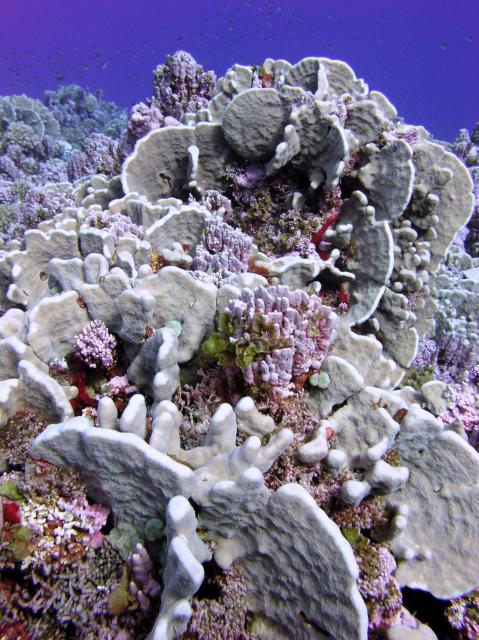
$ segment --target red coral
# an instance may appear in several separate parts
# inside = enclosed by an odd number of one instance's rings
[[[93,398],[88,394],[86,382],[87,377],[85,372],[81,370],[73,377],[72,384],[78,388],[78,395],[74,399],[70,401],[76,415],[80,415],[83,408],[88,407],[96,406],[97,403],[95,398]]]
[[[8,622],[0,625],[0,640],[30,640],[30,637],[25,627],[22,623],[19,622],[13,623]]]
[[[12,524],[19,524],[21,521],[20,506],[17,502],[13,501],[3,500],[3,518],[5,523]]]
[[[323,240],[324,236],[326,232],[337,220],[339,216],[339,211],[334,211],[327,216],[325,221],[319,229],[313,234],[311,238],[311,242],[318,246]]]

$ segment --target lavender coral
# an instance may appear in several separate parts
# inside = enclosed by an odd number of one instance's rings
[[[247,384],[261,387],[265,385],[284,396],[291,394],[294,381],[320,369],[323,360],[327,354],[333,331],[333,321],[331,311],[321,304],[320,298],[300,290],[292,291],[286,286],[259,287],[253,290],[243,289],[240,298],[230,301],[219,322],[219,333],[213,333],[205,344],[206,354],[217,356],[221,364],[233,364],[239,367]]]
[[[455,598],[479,587],[477,487],[479,456],[459,435],[461,419],[472,441],[477,434],[475,353],[462,338],[477,346],[477,263],[459,256],[440,272],[448,247],[473,208],[472,183],[464,165],[420,128],[404,126],[386,97],[368,88],[344,62],[309,57],[295,64],[268,58],[261,67],[234,65],[217,84],[186,54],[179,52],[156,70],[154,97],[133,109],[128,133],[135,148],[116,179],[109,139],[92,136],[91,159],[75,153],[76,174],[100,170],[107,174],[86,177],[73,186],[74,206],[65,206],[1,258],[4,315],[0,319],[0,419],[5,423],[35,399],[55,421],[35,439],[31,454],[82,471],[92,494],[110,505],[114,525],[105,548],[116,538],[125,562],[139,540],[148,540],[115,575],[92,614],[147,615],[161,594],[161,610],[150,638],[194,634],[215,637],[333,637],[337,640],[365,640],[379,634],[394,637],[394,626],[416,626],[403,609],[400,588],[420,585],[438,598]],[[432,376],[436,369],[450,387],[438,380],[394,391],[416,355],[420,336],[430,341],[422,355]],[[18,168],[11,158],[31,148],[32,138],[12,128],[12,155],[1,169],[11,177]],[[5,517],[16,521],[23,513],[9,486]],[[13,540],[20,553],[29,541],[26,531]],[[60,503],[76,510],[89,508],[68,498]]]
[[[95,212],[88,215],[85,219],[85,225],[89,227],[100,229],[107,229],[110,235],[116,243],[120,238],[127,237],[133,237],[142,239],[144,231],[142,227],[133,223],[129,217],[122,214],[116,214],[110,215],[105,212]]]
[[[152,98],[133,107],[129,118],[126,137],[123,145],[127,153],[132,149],[136,141],[151,131],[164,126],[177,126],[185,114],[189,113],[193,114],[208,106],[208,100],[212,97],[215,84],[215,75],[212,71],[205,72],[190,54],[184,51],[179,51],[167,57],[165,64],[157,66],[153,75],[153,94]]]
[[[85,326],[82,332],[75,337],[75,352],[79,360],[88,367],[94,369],[99,368],[107,371],[112,369],[116,361],[116,338],[110,334],[107,328],[103,322],[99,320],[93,320]]]
[[[250,237],[219,219],[211,221],[207,226],[202,239],[196,248],[196,253],[192,265],[193,269],[211,274],[218,280],[224,279],[231,275],[247,271],[249,259],[252,255],[252,242]]]
[[[12,239],[22,239],[26,230],[37,228],[40,223],[61,213],[66,207],[74,205],[74,201],[71,194],[71,188],[69,184],[58,185],[52,184],[35,186],[24,180],[17,180],[13,182],[0,181],[0,241],[7,246]]]
[[[479,121],[474,126],[470,135],[467,129],[461,129],[453,142],[450,146],[451,149],[467,166],[474,185],[474,210],[470,219],[467,225],[467,230],[465,240],[465,246],[470,254],[475,257],[479,257]]]
[[[81,177],[100,173],[108,177],[112,177],[120,172],[121,168],[121,164],[118,146],[118,142],[112,138],[102,133],[94,133],[85,140],[82,150],[77,149],[73,150],[68,159],[67,169],[69,181],[73,182]]]
[[[128,560],[128,564],[131,570],[134,581],[130,583],[129,589],[131,594],[137,598],[139,605],[142,610],[148,610],[150,606],[150,602],[149,598],[157,599],[161,593],[161,586],[154,576],[154,568],[153,563],[147,551],[139,542],[136,546],[135,551]]]
[[[164,114],[180,120],[185,113],[194,113],[208,105],[208,100],[212,97],[215,81],[215,76],[213,72],[204,72],[203,67],[197,63],[191,54],[184,51],[177,51],[175,54],[167,57],[165,64],[158,66],[154,72],[153,78],[154,82],[154,97]]]

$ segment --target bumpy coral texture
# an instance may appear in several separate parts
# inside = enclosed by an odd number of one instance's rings
[[[90,134],[99,133],[112,138],[119,138],[126,124],[126,112],[114,103],[105,101],[102,97],[101,91],[91,93],[81,86],[72,84],[59,87],[56,91],[45,91],[43,102],[53,114],[60,125],[62,137],[77,148],[82,147],[85,140]]]
[[[446,610],[446,616],[452,628],[456,631],[460,633],[460,637],[469,640],[476,640],[479,636],[479,596],[477,591],[462,598],[454,599]]]
[[[29,399],[21,395],[26,383],[89,420],[80,420],[83,446],[104,439],[107,456],[89,455],[89,481],[110,476],[116,462],[121,462],[120,489],[103,487],[115,518],[130,517],[136,522],[118,522],[105,538],[106,508],[87,501],[84,489],[68,483],[51,492],[43,461],[28,467],[36,478],[23,481],[17,467],[24,468],[28,434],[37,436],[45,427],[29,424],[28,412],[17,413],[1,432],[17,444],[15,454],[0,444],[0,469],[15,466],[0,478],[1,543],[8,563],[0,568],[0,609],[8,621],[0,633],[50,637],[56,615],[61,628],[55,638],[143,639],[151,627],[159,598],[163,597],[160,619],[170,625],[167,637],[249,640],[298,632],[295,628],[276,631],[282,612],[266,598],[257,617],[248,598],[260,561],[244,574],[245,549],[234,523],[219,539],[215,532],[238,515],[227,498],[207,525],[213,498],[242,478],[238,502],[247,500],[253,477],[275,492],[286,483],[299,484],[348,558],[351,582],[332,572],[327,577],[353,588],[362,617],[340,640],[376,640],[397,624],[408,635],[418,624],[403,606],[399,575],[402,565],[440,566],[430,582],[452,580],[441,574],[442,560],[466,545],[427,550],[407,548],[401,557],[392,543],[405,527],[425,516],[403,500],[406,470],[413,479],[436,429],[445,444],[463,453],[475,479],[477,459],[458,434],[463,426],[472,446],[479,445],[477,394],[477,318],[469,303],[477,285],[462,272],[479,265],[454,246],[437,276],[430,261],[442,262],[453,236],[456,212],[465,221],[471,196],[467,172],[453,156],[428,140],[425,130],[401,124],[384,95],[370,91],[343,62],[309,58],[293,66],[283,60],[267,60],[261,68],[237,65],[218,81],[181,50],[154,71],[153,98],[133,106],[126,133],[118,143],[122,113],[77,86],[49,94],[44,106],[17,100],[0,102],[2,156],[0,160],[0,215],[5,211],[4,242],[17,238],[16,251],[2,254],[3,302],[9,308],[20,290],[25,309],[1,322],[0,355],[9,379],[0,382],[4,412]],[[287,544],[276,555],[244,515],[241,521],[253,557],[270,557],[271,595],[282,594],[278,584],[298,584],[286,597],[298,607],[302,638],[322,636],[331,615],[340,633],[344,616],[317,583],[313,596],[301,603],[301,584],[309,579],[307,552],[304,572],[288,558]],[[73,289],[92,320],[79,331],[86,319],[59,340],[38,320],[38,306]],[[453,600],[447,614],[451,627],[466,639],[478,636],[476,593]],[[166,466],[185,479],[166,514],[159,490],[167,474],[159,472],[154,492],[148,489],[152,471]],[[15,361],[28,357],[39,332],[64,356],[43,365]],[[476,175],[478,134],[460,135],[454,149]],[[448,384],[443,399],[427,396],[422,384],[437,378]],[[287,541],[299,516],[292,507],[279,514]],[[359,504],[344,501],[348,484],[371,491]],[[55,425],[60,451],[67,450],[72,424]],[[389,450],[395,440],[418,452],[405,461]],[[312,524],[304,549],[327,548]],[[424,432],[407,433],[407,417],[413,405]],[[457,484],[453,456],[449,456],[443,486]],[[282,536],[274,518],[268,522],[266,538],[278,543]],[[432,297],[440,290],[443,302],[434,329]],[[416,390],[390,391],[404,373]],[[63,182],[67,173],[75,185],[44,186],[47,175]],[[445,426],[423,408],[436,400]],[[304,613],[320,605],[328,615],[310,621]],[[42,499],[31,495],[28,482],[42,486]],[[23,583],[15,584],[9,577],[21,565]],[[429,499],[454,500],[453,488]],[[464,311],[449,303],[460,289]],[[244,512],[260,517],[255,498]],[[474,525],[463,512],[456,529]],[[158,341],[165,324],[175,335]],[[205,528],[199,531],[189,496]],[[472,252],[473,223],[464,246]],[[225,571],[219,568],[225,557],[236,562]],[[154,520],[138,524],[147,507]],[[23,234],[42,223],[42,234]],[[195,336],[192,318],[205,329]],[[206,539],[215,561],[201,547]],[[328,553],[331,568],[337,566],[337,557]],[[192,359],[178,363],[180,350]],[[33,613],[18,621],[18,610]]]
[[[40,638],[47,637],[64,640],[72,636],[85,640],[92,637],[108,640],[115,638],[131,639],[144,630],[146,621],[155,609],[149,604],[145,609],[142,589],[144,576],[134,556],[128,561],[134,567],[130,577],[130,595],[123,610],[114,611],[113,603],[118,602],[122,571],[125,576],[127,568],[120,555],[101,531],[105,525],[109,510],[99,505],[92,505],[87,502],[85,492],[77,478],[44,462],[31,461],[24,473],[9,473],[0,478],[0,507],[3,496],[9,495],[8,503],[3,497],[3,511],[8,516],[0,530],[0,632],[3,638]],[[4,504],[15,506],[7,511]],[[21,466],[26,465],[23,457]]]
[[[132,108],[128,122],[127,133],[123,145],[126,154],[132,149],[136,141],[151,131],[164,126],[176,126],[186,113],[195,113],[199,110],[207,107],[208,100],[212,97],[215,83],[215,76],[213,72],[205,72],[190,54],[184,51],[178,51],[174,54],[167,56],[166,62],[155,69],[153,76],[153,95],[151,99],[137,104]]]
[[[142,227],[133,223],[129,217],[122,214],[116,214],[110,215],[105,212],[98,213],[96,212],[88,215],[85,220],[85,224],[90,227],[107,230],[116,243],[123,237],[135,237],[141,239],[143,238],[144,231]]]
[[[292,291],[286,286],[272,286],[267,288],[260,286],[253,290],[243,289],[240,298],[229,302],[220,324],[220,332],[211,336],[206,348],[211,355],[217,349],[220,353],[220,361],[238,366],[241,370],[247,385],[268,386],[285,397],[292,393],[292,381],[310,372],[318,371],[327,352],[332,335],[332,322],[330,310],[322,305],[320,299],[314,295],[310,296],[301,290]]]
[[[205,230],[203,238],[197,246],[192,268],[215,276],[217,280],[225,279],[230,275],[244,272],[248,270],[248,261],[252,254],[252,242],[250,237],[219,219],[211,222]]]
[[[73,182],[81,177],[96,174],[102,174],[108,177],[112,177],[120,172],[121,168],[121,164],[118,147],[118,141],[101,133],[93,133],[85,141],[83,147],[84,151],[77,149],[73,150],[68,160],[67,169],[69,180]]]
[[[112,369],[116,361],[116,338],[110,334],[104,323],[99,320],[93,320],[85,326],[81,333],[76,336],[75,341],[75,352],[80,361],[88,367],[93,369],[98,368],[105,370]]]
[[[470,135],[467,129],[461,129],[451,145],[451,149],[467,166],[474,184],[475,204],[473,213],[467,225],[467,232],[465,238],[465,246],[470,254],[475,257],[479,257],[479,121],[474,126]]]
[[[154,97],[160,106],[165,115],[175,117],[178,121],[186,112],[195,113],[200,109],[206,107],[214,89],[215,76],[210,72],[204,72],[202,66],[198,65],[193,57],[185,51],[178,51],[173,56],[168,56],[165,64],[157,67],[153,74],[154,88]]]

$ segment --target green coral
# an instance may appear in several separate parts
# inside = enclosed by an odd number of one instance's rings
[[[9,545],[9,548],[13,556],[15,561],[23,561],[29,554],[29,543],[31,536],[31,531],[29,527],[18,524],[12,526],[13,538]]]
[[[28,125],[22,122],[12,122],[10,125],[4,138],[4,143],[5,147],[11,144],[16,144],[22,147],[23,150],[27,152],[32,152],[41,141],[34,130]]]
[[[130,555],[134,552],[135,548],[138,543],[144,543],[139,533],[135,527],[129,523],[121,522],[114,528],[110,532],[107,537],[112,546],[117,549],[124,560],[126,561]]]
[[[424,384],[431,381],[435,379],[435,373],[433,367],[429,366],[427,366],[417,369],[410,369],[406,375],[403,379],[401,383],[401,387],[412,386],[415,390],[419,391]]]
[[[25,502],[25,497],[16,484],[13,480],[7,480],[4,484],[0,485],[0,496],[12,501],[21,502]]]
[[[134,603],[129,591],[129,575],[128,566],[124,565],[122,577],[118,585],[110,594],[108,598],[108,610],[111,615],[119,615],[126,612]]]
[[[144,533],[145,531],[145,537],[148,542],[154,542],[158,541],[164,537],[165,522],[160,518],[153,518],[148,520],[145,526]]]
[[[234,338],[237,332],[237,323],[242,320],[235,318],[231,318],[225,313],[221,313],[219,319],[219,332],[213,332],[203,344],[203,352],[208,356],[214,359],[221,365],[234,365],[242,369],[253,363],[259,357],[263,359],[271,350],[289,346],[288,342],[281,338],[274,340],[272,323],[266,323],[260,314],[255,314],[252,321],[251,333],[241,339]]]

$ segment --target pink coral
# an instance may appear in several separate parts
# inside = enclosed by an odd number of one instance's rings
[[[479,397],[476,385],[470,381],[461,385],[449,385],[450,405],[440,416],[444,423],[449,424],[459,421],[463,425],[472,445],[477,448],[478,443],[479,421]]]
[[[93,320],[85,326],[81,333],[75,337],[75,351],[77,356],[82,363],[88,367],[94,369],[98,368],[108,370],[112,369],[116,361],[116,338],[110,334],[107,328],[103,322],[99,320]]]
[[[219,219],[216,219],[209,223],[201,240],[196,249],[195,257],[191,268],[199,271],[209,273],[219,281],[231,275],[248,271],[248,261],[252,254],[252,242],[250,237]]]
[[[461,632],[461,637],[468,640],[477,640],[479,637],[479,592],[476,591],[468,595],[452,600],[450,605],[446,610],[446,616],[452,628],[457,631]]]
[[[291,394],[293,379],[319,369],[324,358],[327,354],[333,330],[331,311],[322,305],[320,299],[301,290],[292,291],[285,285],[266,287],[258,286],[254,290],[242,289],[240,298],[229,302],[225,312],[228,319],[228,335],[224,336],[234,345],[236,352],[236,363],[242,369],[245,382],[250,385],[269,385],[285,397]]]

